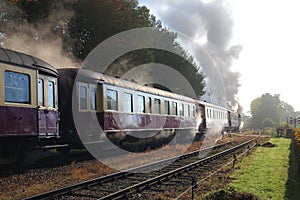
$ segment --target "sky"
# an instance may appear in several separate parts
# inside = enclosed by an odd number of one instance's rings
[[[300,44],[300,2],[297,0],[231,0],[224,1],[214,0],[191,0],[187,1],[181,0],[142,0],[140,5],[146,5],[155,16],[162,21],[163,24],[170,27],[175,30],[179,30],[200,41],[205,37],[203,25],[207,16],[213,19],[214,14],[229,19],[228,24],[230,30],[228,34],[224,28],[224,35],[231,35],[229,45],[241,45],[242,49],[239,54],[238,58],[233,60],[230,70],[236,72],[240,72],[240,85],[238,95],[238,100],[242,106],[244,112],[250,111],[250,102],[265,93],[280,94],[281,100],[286,102],[293,106],[296,110],[300,110],[300,95],[298,91],[300,79],[300,54],[299,50]],[[220,10],[216,9],[210,9],[212,15],[196,13],[204,10],[196,11],[198,2],[204,3],[208,5],[214,2],[218,2],[217,4],[223,6],[226,11],[224,16],[220,15]],[[192,6],[183,6],[183,2]],[[177,10],[169,8],[179,6]],[[180,24],[180,16],[183,20]]]

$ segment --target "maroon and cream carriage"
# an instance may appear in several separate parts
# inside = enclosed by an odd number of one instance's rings
[[[60,102],[59,101],[61,116],[60,131],[64,142],[72,145],[72,148],[82,146],[82,140],[86,143],[105,145],[101,144],[103,133],[113,140],[117,138],[131,138],[130,140],[138,138],[151,136],[160,134],[168,137],[174,135],[176,131],[181,130],[195,131],[198,130],[196,123],[196,108],[195,101],[191,98],[139,84],[88,70],[68,69],[58,69],[59,74]],[[155,141],[152,137],[153,143],[158,143],[157,136]]]
[[[32,56],[6,49],[0,48],[0,157],[6,162],[6,158],[13,160],[21,156],[30,149],[41,147],[45,145],[54,144],[59,137],[58,124],[58,110],[57,81],[58,73],[52,66],[41,60]]]

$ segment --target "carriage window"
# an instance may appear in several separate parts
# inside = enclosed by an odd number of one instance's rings
[[[196,110],[195,106],[192,106],[192,117],[195,117],[196,115]],[[202,112],[201,111],[201,113],[202,113]]]
[[[182,116],[184,115],[184,105],[180,103],[178,106],[179,111],[179,115]]]
[[[137,98],[138,108],[137,112],[141,113],[145,113],[145,97],[143,96],[138,95]]]
[[[187,112],[187,116],[190,117],[191,117],[191,112],[190,105],[188,105],[187,108],[188,109]]]
[[[185,105],[184,111],[184,115],[188,117],[190,116],[190,110],[189,105]]]
[[[151,101],[151,97],[147,97],[146,100],[147,111],[148,113],[152,113],[151,110],[152,106]]]
[[[132,98],[132,94],[126,93],[125,92],[123,96],[124,102],[123,100],[124,111],[127,112],[133,112],[133,106],[132,102],[133,104]]]
[[[96,88],[92,86],[91,88],[90,86],[90,106],[91,110],[96,110]]]
[[[177,104],[178,103],[174,102],[172,104],[172,111],[173,115],[177,115]]]
[[[117,110],[117,91],[108,89],[107,92],[107,109],[110,110]]]
[[[50,107],[54,108],[55,106],[55,91],[54,86],[55,86],[54,82],[50,81],[48,81],[48,107]]]
[[[160,107],[161,103],[160,99],[154,99],[154,114],[160,114],[161,112],[161,111]]]
[[[5,97],[5,102],[18,103],[30,104],[30,79],[29,75],[19,73],[15,72],[5,71],[4,83]]]
[[[85,86],[80,86],[80,92],[79,90],[80,94],[80,109],[82,110],[86,110],[87,108],[87,87]]]
[[[38,105],[40,106],[44,106],[44,83],[43,79],[38,79]]]
[[[169,115],[170,113],[170,106],[169,101],[165,100],[164,103],[164,114],[165,114]]]

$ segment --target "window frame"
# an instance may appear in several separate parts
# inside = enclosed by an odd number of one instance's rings
[[[105,90],[105,94],[106,102],[105,100],[106,104],[106,110],[114,111],[118,111],[119,110],[118,101],[119,101],[118,96],[118,91],[116,89],[106,88]],[[115,98],[114,102],[116,103],[111,103],[111,105],[115,105],[115,108],[110,108],[108,107],[109,103],[108,105],[109,100],[108,95],[108,91],[110,91],[114,93],[115,94]]]
[[[98,103],[97,100],[98,97],[97,92],[97,85],[93,84],[89,84],[88,86],[89,90],[89,96],[88,94],[89,98],[89,109],[92,111],[96,111],[98,109],[97,104]],[[92,96],[92,89],[94,89],[94,96]],[[95,98],[92,98],[93,97]]]
[[[84,83],[80,83],[78,87],[79,93],[78,97],[79,95],[78,101],[79,99],[78,105],[79,103],[79,110],[83,111],[87,111],[88,109],[88,85]],[[81,88],[85,88],[85,102],[82,103],[82,99],[81,101],[82,97],[81,96],[82,92]],[[82,105],[85,105],[83,108]]]
[[[154,105],[153,114],[161,114],[161,99],[156,97],[154,99]]]
[[[152,112],[152,98],[150,96],[146,96],[145,103],[146,107],[145,105],[146,109],[146,113],[147,113],[151,114]]]
[[[40,77],[38,79],[38,95],[37,93],[38,99],[38,106],[40,106],[44,107],[45,105],[45,89],[44,85],[45,81],[44,78]],[[43,90],[40,91],[40,81],[42,82],[41,86],[43,87],[41,89]],[[40,100],[41,98],[42,102]]]
[[[55,92],[55,82],[51,80],[48,80],[47,83],[47,107],[54,108],[56,107],[55,103],[56,105],[55,99],[56,99],[55,95],[56,97]],[[53,88],[49,88],[50,84],[49,86],[50,83],[54,84],[52,86],[52,87]],[[49,96],[49,94],[53,95],[51,96]],[[50,89],[51,89],[51,93],[50,93]],[[51,103],[50,101],[51,98]]]
[[[170,101],[168,100],[164,100],[164,112],[162,112],[166,115],[170,115]]]
[[[178,114],[178,103],[174,101],[172,103],[172,115],[173,115],[177,116]]]
[[[31,90],[31,86],[32,82],[30,74],[25,73],[17,71],[11,70],[4,70],[3,85],[4,99],[4,103],[15,104],[27,105],[31,105],[32,103]],[[24,75],[22,76],[27,77],[27,88],[15,87],[15,89],[12,87],[14,86],[6,85],[6,73],[11,73],[13,74]],[[9,95],[6,94],[6,89],[10,89],[16,93],[16,91],[14,90],[18,89],[24,91],[28,91],[24,94],[26,94],[26,101],[17,101],[12,99],[12,100],[7,99],[5,98]],[[10,76],[12,75],[7,75]],[[14,94],[13,92],[12,94]],[[17,99],[16,97],[15,99]]]
[[[146,113],[146,109],[145,111],[146,107],[145,96],[143,95],[138,94],[137,97],[137,113]]]
[[[179,104],[178,102],[178,110],[179,116],[183,117],[184,115],[184,104],[180,102]]]
[[[123,92],[123,111],[128,113],[132,113],[133,111],[133,94],[128,92]]]

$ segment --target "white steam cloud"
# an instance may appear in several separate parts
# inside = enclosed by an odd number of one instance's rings
[[[199,0],[191,0],[187,1],[177,0],[166,0],[162,1],[156,0],[151,1],[141,0],[140,4],[148,7],[152,13],[160,19],[164,25],[176,31],[186,34],[204,47],[212,59],[214,66],[208,67],[203,72],[207,77],[206,86],[207,84],[206,93],[204,99],[223,106],[227,105],[229,100],[233,104],[237,103],[236,100],[236,95],[240,85],[238,79],[240,74],[230,71],[230,67],[234,58],[238,58],[239,53],[243,48],[239,45],[231,45],[232,32],[234,23],[231,13],[230,5],[227,1],[216,0],[209,3],[205,3]],[[185,44],[193,51],[193,54],[197,62],[201,64],[206,61],[201,60],[201,51],[189,44]],[[218,84],[220,81],[220,77],[223,84]]]
[[[61,6],[61,8],[57,9],[46,18],[37,23],[30,23],[20,17],[25,14],[15,5],[6,1],[0,1],[0,8],[1,13],[0,20],[0,45],[1,47],[10,49],[24,53],[29,54],[44,60],[56,68],[75,67],[79,67],[80,65],[78,61],[73,56],[66,53],[63,49],[62,35],[65,34],[65,28],[67,20],[74,14],[70,11],[66,10]]]

